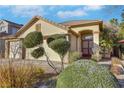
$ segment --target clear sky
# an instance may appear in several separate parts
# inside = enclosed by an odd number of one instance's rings
[[[92,20],[96,19],[106,21],[108,21],[113,18],[117,18],[117,19],[121,20],[121,15],[122,11],[124,8],[124,6],[108,6],[98,5],[94,6],[88,5],[82,5],[78,6],[74,5],[75,6],[70,5],[66,6],[37,6],[22,6],[16,5],[18,6],[14,6],[10,5],[12,6],[0,6],[0,19],[4,19],[12,21],[17,23],[24,24],[28,22],[33,16],[38,15],[42,16],[50,20],[57,22],[61,22],[71,20],[78,20],[80,19],[85,20],[89,19]]]

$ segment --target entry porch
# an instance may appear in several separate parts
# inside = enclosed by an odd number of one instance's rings
[[[73,32],[75,33],[71,34],[70,35],[71,49],[69,50],[74,51],[75,51],[79,53],[80,53],[81,57],[84,58],[91,59],[93,57],[97,58],[98,62],[102,57],[100,54],[99,38],[100,36],[100,29],[98,29],[99,27],[97,29],[97,25],[95,29],[95,27],[93,28],[90,27],[89,29],[85,28],[87,29],[83,29],[86,27],[84,27],[81,29],[79,29],[73,28]],[[72,35],[74,34],[77,36]]]

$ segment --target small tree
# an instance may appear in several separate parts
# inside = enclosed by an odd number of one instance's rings
[[[43,36],[41,32],[34,31],[36,32],[31,32],[24,38],[23,43],[24,47],[29,48],[35,48],[31,53],[32,56],[37,59],[38,58],[44,55],[46,56],[47,60],[47,61],[50,67],[51,66],[56,72],[57,74],[58,72],[56,68],[52,62],[53,61],[50,61],[49,57],[48,57],[46,52],[44,48],[43,47]]]
[[[14,60],[16,58],[17,54],[21,54],[21,50],[22,48],[19,41],[15,41],[17,42],[12,42],[10,49],[10,51],[12,54],[11,58],[12,57]]]
[[[50,36],[47,40],[48,46],[52,49],[57,53],[58,53],[58,54],[60,57],[62,65],[61,66],[61,72],[64,68],[64,58],[70,47],[70,44],[68,40],[67,42],[66,35],[61,35],[58,34]]]
[[[102,51],[100,51],[104,53],[103,54],[105,57],[105,52],[108,51],[109,51],[109,54],[111,52],[112,48],[112,46],[113,42],[111,38],[112,32],[112,30],[107,27],[104,27],[103,30],[100,35],[100,46]]]
[[[118,19],[112,18],[110,21],[111,25],[116,27],[120,25],[119,24]]]
[[[105,57],[105,55],[106,49],[110,54],[114,48],[118,48],[119,50],[120,44],[117,42],[122,39],[122,36],[118,33],[120,33],[119,30],[120,29],[119,26],[120,25],[118,21],[118,20],[113,18],[113,19],[110,20],[110,22],[111,26],[104,25],[106,26],[103,27],[103,31],[101,31],[100,38],[100,45],[102,49],[100,49],[104,51],[102,51]]]

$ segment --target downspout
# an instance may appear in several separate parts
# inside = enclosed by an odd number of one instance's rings
[[[70,58],[71,46],[71,37],[69,32],[68,30],[69,35],[68,33],[68,39],[70,43],[70,46],[68,54],[68,60],[70,63]]]
[[[78,51],[78,37],[76,35],[76,51]]]

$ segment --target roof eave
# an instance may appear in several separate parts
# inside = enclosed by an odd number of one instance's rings
[[[103,21],[99,21],[97,22],[93,22],[82,24],[69,26],[67,27],[71,28],[80,27],[89,26],[96,25],[103,24]]]

